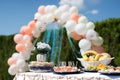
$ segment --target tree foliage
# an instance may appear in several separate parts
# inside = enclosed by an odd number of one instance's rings
[[[120,40],[119,42],[120,38],[120,18],[111,18],[100,22],[96,22],[95,24],[96,26],[96,30],[99,34],[99,35],[103,37],[104,41],[103,46],[105,48],[106,52],[108,52],[112,57],[116,57],[115,58],[112,63],[112,65],[116,66],[120,66]]]

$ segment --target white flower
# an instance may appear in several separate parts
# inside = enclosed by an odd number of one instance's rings
[[[51,49],[50,45],[45,43],[39,42],[37,44],[37,49],[41,51],[42,52],[47,52],[51,50]]]

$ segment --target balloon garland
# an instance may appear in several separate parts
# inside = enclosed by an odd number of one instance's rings
[[[17,52],[13,53],[11,57],[8,60],[8,65],[10,66],[8,70],[8,71],[10,75],[14,75],[19,72],[24,72],[26,68],[26,60],[30,59],[31,51],[34,46],[32,42],[33,42],[34,38],[38,38],[41,34],[43,32],[46,30],[46,25],[52,22],[56,22],[59,25],[60,29],[63,25],[66,28],[68,36],[75,40],[79,40],[78,46],[79,44],[81,54],[85,51],[86,51],[92,48],[93,49],[95,49],[97,47],[95,46],[102,48],[101,45],[103,44],[103,40],[94,29],[95,29],[95,26],[93,22],[88,21],[87,17],[78,13],[78,9],[77,8],[73,6],[71,7],[67,5],[64,5],[57,8],[57,6],[53,5],[50,5],[46,6],[40,6],[34,16],[34,20],[30,21],[27,25],[21,27],[20,32],[14,36],[14,41],[16,44],[15,48]],[[100,50],[98,50],[98,51],[102,51]],[[98,48],[96,49],[97,50]]]

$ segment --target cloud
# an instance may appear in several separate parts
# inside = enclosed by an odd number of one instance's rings
[[[86,12],[88,13],[93,14],[98,14],[99,12],[99,11],[95,9],[90,11]]]
[[[98,14],[100,12],[97,10],[93,10],[92,9],[91,14]]]
[[[62,5],[66,5],[66,4],[71,6],[75,6],[79,9],[84,9],[84,0],[60,0],[59,4]]]

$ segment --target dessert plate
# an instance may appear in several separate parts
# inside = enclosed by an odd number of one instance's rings
[[[75,74],[82,73],[84,71],[79,71],[67,72],[58,72],[54,71],[54,73],[59,74]]]
[[[120,72],[105,72],[97,71],[100,73],[104,75],[120,75]]]
[[[99,72],[96,70],[88,70],[83,68],[82,70],[85,72]]]

